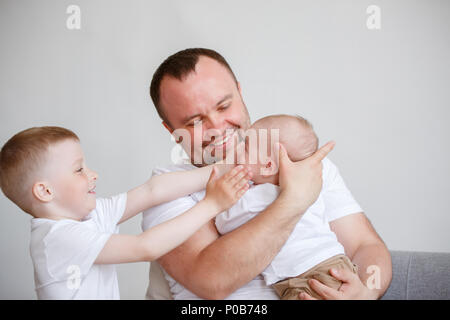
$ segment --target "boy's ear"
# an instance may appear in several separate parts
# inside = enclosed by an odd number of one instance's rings
[[[53,190],[50,187],[47,182],[38,182],[33,185],[32,190],[33,196],[38,200],[42,202],[48,202],[52,200],[54,196]]]

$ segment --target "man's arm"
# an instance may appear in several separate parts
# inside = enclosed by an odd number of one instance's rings
[[[344,246],[346,255],[358,266],[358,276],[346,270],[342,270],[336,271],[330,270],[330,274],[343,282],[342,286],[337,290],[328,287],[316,280],[310,280],[310,287],[324,299],[377,299],[382,296],[389,286],[392,276],[392,266],[390,254],[385,245],[363,213],[357,213],[348,215],[330,222],[330,227],[337,237],[339,242]],[[314,300],[309,294],[300,294],[299,298],[306,300]],[[368,280],[371,280],[368,286]]]
[[[366,287],[368,278],[372,276],[380,276],[380,287],[371,289],[369,297],[377,299],[381,297],[387,289],[392,278],[392,266],[390,254],[387,248],[367,218],[363,213],[349,215],[330,222],[330,227],[337,237],[339,242],[344,246],[346,254],[354,263],[358,265],[359,271],[359,278]],[[376,268],[370,268],[371,272],[366,272],[371,265]]]
[[[187,241],[158,260],[164,269],[178,282],[186,288],[200,297],[208,299],[223,299],[250,281],[262,272],[272,260],[284,244],[298,221],[310,205],[315,202],[321,189],[322,159],[334,148],[334,143],[328,143],[309,158],[299,162],[291,163],[284,148],[280,148],[280,197],[254,218],[226,235],[220,237],[212,221],[202,228]],[[300,199],[297,194],[303,195]]]

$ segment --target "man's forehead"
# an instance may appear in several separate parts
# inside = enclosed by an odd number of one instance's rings
[[[233,97],[234,93],[230,86],[217,78],[199,79],[202,81],[193,81],[189,82],[189,78],[184,81],[168,78],[161,84],[161,104],[165,113],[169,119],[175,118],[181,120],[194,115],[207,113],[210,109]]]

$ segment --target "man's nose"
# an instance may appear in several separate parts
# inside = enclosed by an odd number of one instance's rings
[[[213,116],[208,118],[203,128],[204,129],[204,133],[203,134],[204,140],[209,140],[213,137],[215,136],[219,136],[223,133],[226,128],[225,128],[223,119],[220,118],[220,116]]]
[[[206,129],[216,129],[221,130],[222,128],[223,120],[220,114],[215,113],[213,114],[208,116],[206,120]]]

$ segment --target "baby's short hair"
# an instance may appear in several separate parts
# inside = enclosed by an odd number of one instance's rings
[[[312,155],[318,148],[319,140],[313,129],[312,124],[304,117],[297,115],[276,114],[278,115],[273,115],[267,116],[256,121],[253,125],[258,127],[260,126],[269,129],[280,129],[279,142],[283,144],[291,161],[300,161]]]
[[[31,214],[31,190],[35,181],[32,181],[33,174],[39,170],[46,161],[45,156],[50,146],[58,142],[68,139],[74,139],[79,141],[78,136],[70,130],[61,127],[51,126],[44,126],[42,127],[35,127],[24,130],[16,134],[5,143],[0,152],[0,186],[3,192],[6,196],[23,210]]]

